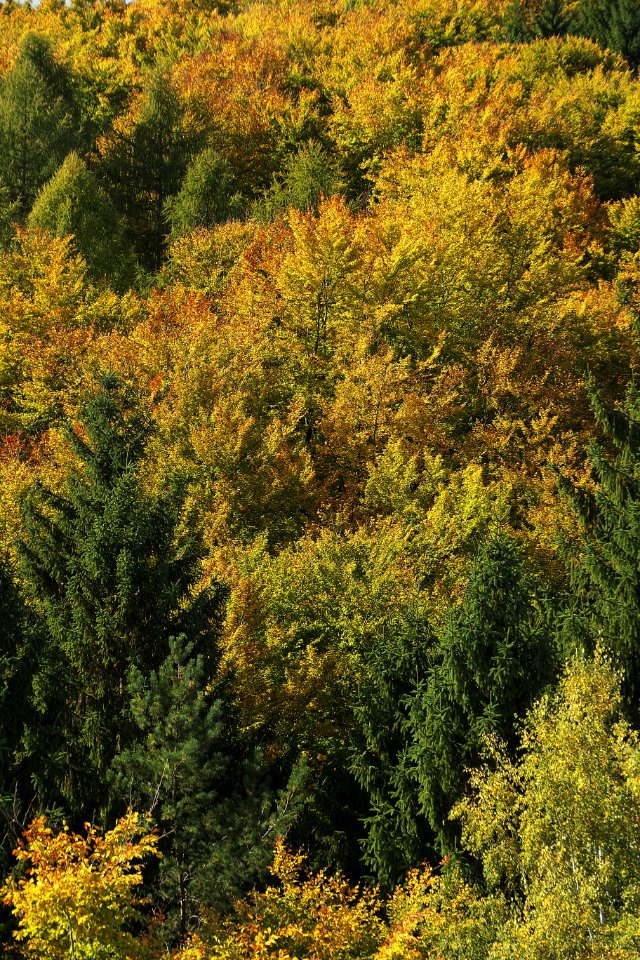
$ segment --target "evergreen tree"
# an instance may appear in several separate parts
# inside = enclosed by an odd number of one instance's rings
[[[608,456],[602,446],[594,443],[590,448],[591,465],[597,488],[593,496],[578,491],[563,476],[558,476],[559,487],[568,499],[583,528],[584,545],[579,556],[570,558],[571,598],[562,628],[562,636],[566,646],[593,649],[600,641],[624,669],[623,690],[628,711],[636,723],[640,716],[640,397],[634,386],[629,387],[624,410],[608,409],[591,382],[588,391],[597,421],[613,445],[614,457]]]
[[[613,49],[620,52],[634,68],[640,66],[640,3],[636,0],[614,0],[611,11],[611,16],[608,33],[608,45]]]
[[[190,144],[184,130],[182,108],[165,70],[159,68],[151,78],[142,99],[112,142],[102,167],[109,184],[110,194],[127,223],[130,235],[144,264],[153,269],[159,268],[164,248],[166,204],[178,191],[184,176]]]
[[[41,190],[28,218],[28,226],[46,230],[59,237],[74,236],[76,246],[86,259],[89,272],[94,278],[111,278],[118,286],[123,287],[133,279],[134,263],[131,249],[125,238],[123,227],[110,200],[86,165],[75,153],[71,153],[48,183]]]
[[[270,862],[274,839],[285,832],[299,805],[292,797],[300,792],[300,771],[293,777],[287,792],[286,813],[275,804],[261,765],[243,753],[234,729],[233,712],[215,675],[215,663],[195,654],[195,645],[183,636],[169,640],[169,654],[157,670],[146,676],[137,667],[130,670],[128,687],[137,734],[134,744],[113,760],[116,787],[121,797],[138,809],[147,808],[161,828],[163,855],[155,888],[163,909],[175,923],[176,932],[183,936],[198,917],[201,906],[227,907],[253,884]]]
[[[54,786],[68,802],[90,814],[95,804],[105,801],[104,777],[114,755],[128,744],[133,730],[126,684],[127,672],[133,665],[147,671],[158,665],[167,653],[169,636],[184,632],[190,639],[205,644],[215,634],[222,593],[217,588],[192,594],[199,572],[198,549],[193,541],[175,544],[180,504],[179,496],[146,494],[142,486],[140,470],[149,428],[145,420],[130,409],[113,381],[106,378],[100,391],[83,407],[81,432],[68,429],[68,440],[80,464],[69,469],[64,489],[60,494],[39,486],[25,502],[23,539],[19,545],[23,575],[48,629],[47,655],[36,676],[35,693],[44,720],[30,733],[31,752],[45,754],[41,736],[57,737],[55,749],[48,747],[52,765],[41,788],[45,795]]]
[[[267,221],[284,212],[290,207],[305,213],[316,209],[322,197],[330,197],[339,192],[341,184],[335,164],[318,143],[310,142],[307,146],[300,148],[296,154],[291,156],[287,162],[281,176],[275,179],[270,189],[261,200],[254,204],[253,215],[260,220]]]
[[[555,36],[562,36],[566,34],[570,23],[570,18],[566,8],[566,4],[565,0],[546,0],[541,5],[535,16],[534,23],[534,35],[544,38]]]
[[[197,155],[188,167],[182,186],[176,197],[169,200],[166,205],[166,214],[171,227],[171,235],[174,239],[191,232],[199,227],[210,228],[240,211],[240,196],[233,193],[234,177],[230,166],[214,149],[208,148]]]
[[[18,201],[23,214],[27,212],[40,188],[60,164],[73,145],[75,120],[69,81],[65,71],[55,62],[48,39],[29,33],[23,41],[19,57],[0,87],[0,154],[2,158],[2,174],[12,201]]]
[[[403,622],[392,625],[376,642],[367,659],[366,674],[360,685],[354,707],[356,725],[355,744],[352,753],[351,770],[369,800],[370,811],[363,823],[366,833],[362,844],[364,862],[384,888],[391,889],[410,869],[424,858],[431,833],[421,811],[411,755],[411,737],[410,710],[414,698],[427,676],[428,656],[433,640],[429,627],[419,616],[410,616]]]
[[[517,546],[505,534],[495,534],[481,549],[474,562],[468,586],[460,605],[452,610],[440,641],[436,661],[428,679],[414,698],[410,719],[413,743],[412,752],[421,806],[444,853],[453,840],[448,815],[453,803],[461,797],[467,769],[478,763],[487,735],[497,734],[512,745],[516,718],[522,717],[537,695],[550,666],[545,617],[535,603],[533,585],[528,579]]]
[[[14,847],[20,832],[20,814],[29,801],[29,769],[21,760],[22,741],[25,725],[29,722],[31,706],[31,680],[37,657],[40,655],[37,625],[15,587],[9,562],[0,559],[0,799],[2,823],[0,847],[0,868],[4,874],[8,868],[9,854]]]

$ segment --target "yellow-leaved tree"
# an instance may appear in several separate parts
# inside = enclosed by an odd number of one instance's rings
[[[4,902],[12,911],[18,922],[14,936],[23,946],[24,955],[44,960],[140,960],[149,955],[147,941],[134,932],[142,919],[136,888],[142,884],[142,860],[149,855],[157,855],[157,839],[148,820],[130,810],[112,829],[103,833],[88,823],[84,836],[71,832],[66,824],[58,833],[48,827],[45,817],[39,817],[32,822],[15,854],[18,860],[29,864],[25,873],[18,881],[8,880],[0,891]]]

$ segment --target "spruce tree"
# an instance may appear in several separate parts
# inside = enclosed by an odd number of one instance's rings
[[[439,644],[435,663],[426,682],[414,697],[410,719],[413,744],[412,753],[421,807],[435,834],[442,852],[449,850],[454,835],[448,817],[452,805],[460,798],[465,782],[465,771],[479,762],[486,736],[496,734],[513,745],[516,719],[522,717],[540,691],[541,685],[550,668],[550,660],[546,617],[535,601],[535,591],[525,572],[522,559],[514,542],[499,532],[485,543],[476,557],[462,602],[450,613]]]
[[[407,870],[424,859],[431,833],[421,810],[411,755],[412,735],[410,713],[413,700],[427,676],[429,652],[433,644],[431,630],[422,617],[414,614],[402,622],[393,624],[377,640],[367,657],[365,674],[362,679],[354,705],[355,732],[350,769],[368,799],[369,812],[363,821],[365,835],[362,844],[364,862],[385,889],[391,889],[405,875]]]
[[[0,837],[0,868],[4,875],[9,865],[9,856],[17,841],[21,826],[20,816],[31,800],[30,769],[29,757],[24,755],[24,732],[31,719],[32,677],[38,659],[42,654],[37,623],[19,593],[13,581],[14,572],[8,560],[0,558]]]
[[[90,275],[97,279],[109,278],[119,287],[124,287],[133,279],[134,263],[131,249],[125,238],[123,227],[110,200],[86,165],[75,153],[71,153],[48,183],[41,190],[28,217],[28,226],[43,229],[59,237],[73,235],[76,247],[85,257]]]
[[[127,672],[133,665],[146,672],[159,664],[167,653],[169,637],[183,632],[191,639],[201,643],[206,657],[208,639],[215,636],[221,600],[219,588],[192,593],[199,574],[199,552],[193,539],[179,545],[175,542],[181,502],[179,495],[146,493],[142,485],[141,468],[150,424],[132,409],[112,378],[106,378],[99,392],[82,408],[82,430],[68,430],[68,441],[79,463],[69,469],[62,492],[38,486],[24,504],[24,534],[19,546],[23,576],[48,630],[47,653],[35,681],[36,699],[44,721],[31,733],[34,752],[45,733],[56,740],[45,790],[55,789],[75,809],[91,813],[96,804],[105,803],[105,774],[115,754],[129,743],[133,728],[126,684]]]
[[[608,45],[613,49],[620,52],[634,68],[640,66],[640,3],[636,0],[613,0],[608,33]]]
[[[583,544],[578,556],[570,556],[570,598],[561,632],[566,646],[593,649],[600,642],[624,670],[623,691],[628,712],[636,723],[640,718],[640,397],[636,388],[630,385],[623,410],[609,408],[601,399],[593,383],[589,383],[588,391],[596,419],[613,447],[613,455],[608,455],[602,445],[592,444],[589,451],[593,475],[597,485],[594,496],[578,491],[563,476],[558,476],[558,482],[582,526]]]

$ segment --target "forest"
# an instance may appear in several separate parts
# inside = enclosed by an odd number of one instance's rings
[[[637,960],[640,955],[640,387],[640,1],[614,0],[0,0],[0,942],[7,958],[74,960]]]

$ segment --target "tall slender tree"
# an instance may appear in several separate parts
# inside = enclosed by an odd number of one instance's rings
[[[613,456],[601,445],[594,443],[589,450],[596,490],[592,496],[576,489],[564,477],[558,476],[559,488],[565,494],[582,526],[583,546],[579,554],[570,556],[570,599],[561,632],[567,645],[593,649],[600,641],[624,669],[623,691],[628,712],[636,722],[640,716],[640,396],[635,386],[629,386],[624,409],[612,409],[603,402],[593,383],[589,383],[588,392],[596,418],[613,448]]]
[[[75,118],[70,85],[66,72],[55,60],[48,39],[29,33],[23,41],[17,61],[0,86],[0,153],[2,157],[2,175],[12,200],[18,202],[23,216],[28,211],[40,188],[53,173],[73,146],[75,134]]]
[[[223,591],[217,587],[195,591],[200,569],[198,547],[194,539],[178,544],[177,528],[182,498],[177,494],[148,495],[142,486],[141,469],[150,424],[132,408],[112,378],[105,378],[99,392],[83,407],[80,429],[68,431],[68,441],[79,462],[69,470],[62,492],[36,487],[24,506],[24,535],[19,545],[23,577],[44,620],[49,638],[47,655],[36,677],[36,699],[45,721],[40,727],[56,739],[55,759],[45,791],[54,787],[77,810],[90,814],[96,805],[106,802],[104,788],[106,773],[115,754],[129,743],[134,730],[126,679],[131,666],[146,672],[158,666],[168,652],[169,637],[183,633],[200,645],[204,656],[213,656]],[[38,731],[33,731],[34,745],[38,740]]]
[[[437,657],[428,679],[414,699],[410,720],[412,727],[412,751],[421,806],[444,853],[450,848],[454,835],[448,815],[452,806],[461,796],[468,768],[478,763],[487,735],[497,734],[513,746],[517,718],[522,717],[538,694],[551,665],[546,618],[543,609],[536,601],[534,586],[526,573],[516,544],[504,534],[498,532],[482,546],[473,565],[468,586],[460,605],[452,609],[440,641]]]

